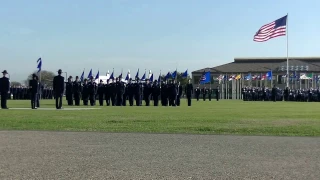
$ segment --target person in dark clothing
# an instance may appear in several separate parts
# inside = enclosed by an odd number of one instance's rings
[[[180,106],[180,102],[182,94],[182,87],[179,81],[178,84],[176,86],[177,92],[176,101],[176,105],[179,106]]]
[[[215,92],[216,100],[219,101],[220,97],[220,87],[218,85],[217,88]]]
[[[107,81],[107,84],[105,84],[104,89],[106,104],[108,106],[110,106],[111,92],[111,85],[109,84],[110,80],[109,78]]]
[[[272,98],[273,102],[277,102],[276,101],[277,90],[275,84],[272,89]]]
[[[116,106],[122,106],[123,100],[123,96],[124,92],[125,88],[124,90],[124,86],[123,82],[120,81],[119,78],[116,78],[116,96],[117,98],[116,102]]]
[[[199,100],[200,94],[200,90],[199,85],[197,88],[196,86],[195,93],[195,95],[198,102]]]
[[[174,82],[172,81],[170,81],[169,88],[168,87],[169,91],[169,106],[176,106],[176,101],[175,103],[177,96],[177,88]]]
[[[161,102],[162,106],[167,106],[168,104],[168,87],[167,83],[162,81],[161,86]]]
[[[3,76],[4,77],[0,78],[0,85],[1,101],[1,108],[4,109],[8,109],[7,105],[7,101],[8,95],[10,92],[10,82],[8,78],[7,79],[6,74],[8,74],[6,70],[5,70],[2,72]]]
[[[73,104],[73,88],[72,77],[71,75],[68,79],[68,82],[66,84],[66,99],[69,106],[72,106]]]
[[[39,108],[40,106],[40,100],[42,96],[43,88],[42,84],[39,82],[39,78],[40,77],[36,76],[36,79],[38,83],[38,89],[37,93],[36,97],[37,95],[36,100],[36,107]]]
[[[94,81],[93,76],[90,77],[90,82],[88,82],[88,89],[90,105],[93,106],[95,105],[95,101],[96,89],[96,83]]]
[[[53,82],[53,88],[55,99],[56,109],[61,109],[62,107],[62,99],[64,91],[65,81],[64,83],[64,78],[62,75],[61,77],[62,71],[60,68],[58,71],[58,75],[54,77]]]
[[[128,83],[127,86],[127,92],[129,101],[129,105],[132,106],[133,106],[134,102],[134,97],[135,91],[134,87],[135,89],[133,82],[132,84],[132,79],[130,78]]]
[[[187,97],[188,106],[191,106],[191,100],[193,92],[193,86],[190,81],[189,79],[188,82],[188,83],[185,88],[185,93]]]
[[[206,99],[206,95],[208,94],[208,91],[205,86],[202,90],[203,101],[207,100]]]
[[[80,98],[82,89],[81,84],[81,82],[79,82],[79,78],[77,75],[76,78],[74,82],[73,83],[73,92],[75,104],[77,106],[81,105],[80,104]]]
[[[37,109],[36,103],[37,101],[38,85],[37,75],[36,74],[32,74],[32,80],[29,81],[30,98],[31,102],[31,108],[33,109]]]
[[[84,81],[82,89],[82,95],[83,105],[88,106],[89,93],[89,89],[87,81],[87,79],[84,79]]]
[[[104,95],[105,91],[105,85],[103,84],[103,80],[100,80],[100,84],[99,82],[97,93],[99,97],[98,96],[99,100],[99,105],[102,106],[103,106]]]
[[[139,80],[139,78],[136,78],[136,84],[135,82],[134,93],[136,94],[134,94],[136,102],[136,106],[141,106],[141,100],[142,86]]]
[[[284,89],[284,95],[283,93],[284,99],[284,101],[288,101],[289,99],[289,87],[286,87],[285,91]]]
[[[152,87],[152,95],[154,103],[154,106],[158,106],[159,102],[159,96],[161,92],[160,87],[157,81],[158,80],[155,80]]]
[[[110,84],[110,91],[111,105],[114,106],[116,105],[116,84],[113,79],[112,82]]]
[[[209,87],[208,94],[208,98],[210,102],[212,98],[212,96],[213,90],[210,88]]]
[[[144,85],[143,92],[143,96],[146,103],[146,106],[150,106],[150,98],[151,90],[151,86],[149,82],[149,79],[146,79],[146,83]]]
[[[124,89],[123,100],[122,98],[123,102],[122,100],[122,106],[126,106],[127,102],[128,95],[129,91],[128,89],[128,84],[126,85],[125,83],[124,85]]]

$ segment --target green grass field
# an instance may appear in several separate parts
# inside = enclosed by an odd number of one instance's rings
[[[319,114],[320,103],[288,102],[247,102],[236,100],[206,101],[198,101],[193,100],[191,108],[186,105],[186,100],[182,100],[182,106],[178,107],[147,107],[143,106],[139,107],[109,107],[105,106],[100,109],[71,111],[63,110],[20,110],[14,109],[4,110],[0,110],[0,130],[43,130],[66,131],[88,131],[111,132],[134,132],[157,133],[181,133],[204,134],[230,134],[253,135],[270,135],[293,136],[320,136],[320,112]],[[8,108],[30,107],[30,100],[8,100]],[[50,107],[54,108],[54,100],[41,100],[41,107]],[[65,104],[63,108],[69,108]],[[101,108],[96,105],[95,108]]]

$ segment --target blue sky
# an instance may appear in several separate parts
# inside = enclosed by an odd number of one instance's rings
[[[71,76],[81,75],[84,68],[86,68],[86,76],[92,67],[94,75],[100,69],[100,74],[105,74],[109,70],[115,69],[115,73],[119,74],[122,68],[125,74],[130,68],[131,74],[135,74],[140,67],[140,75],[146,69],[151,69],[157,77],[161,69],[163,75],[169,70],[173,71],[177,67],[180,72],[189,68],[189,72],[206,67],[211,67],[233,61],[233,57],[271,57],[286,56],[286,37],[274,38],[264,43],[253,42],[253,36],[260,27],[289,13],[288,19],[289,27],[289,56],[319,56],[320,29],[319,14],[320,1],[312,0],[301,1],[277,0],[264,1],[248,0],[227,0],[223,1],[209,0],[96,0],[89,1],[79,0],[29,0],[11,0],[2,2],[0,8],[0,68],[8,70],[12,80],[24,80],[30,72],[36,70],[36,61],[40,55],[43,59],[43,69],[56,71],[60,68]]]

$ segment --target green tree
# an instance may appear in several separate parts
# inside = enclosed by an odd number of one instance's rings
[[[21,86],[22,84],[21,83],[16,81],[14,81],[10,82],[10,85],[13,86]]]
[[[50,71],[42,70],[41,73],[41,78],[40,80],[42,84],[46,87],[52,87],[53,77],[57,75],[55,73]],[[29,75],[27,80],[25,80],[25,84],[27,87],[29,83],[30,82],[28,81],[32,79],[32,74],[34,73],[38,75],[40,79],[40,74],[36,71],[34,72]]]

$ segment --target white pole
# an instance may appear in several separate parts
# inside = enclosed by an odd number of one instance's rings
[[[287,15],[286,24],[286,28],[287,42],[286,48],[287,52],[287,87],[289,87],[289,64],[288,49],[288,13]]]

